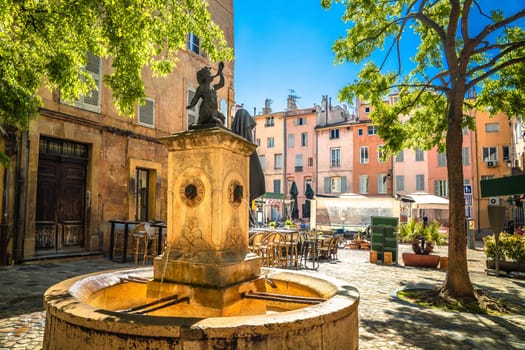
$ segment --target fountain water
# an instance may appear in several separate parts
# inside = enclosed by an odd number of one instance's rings
[[[182,132],[160,140],[168,146],[168,192],[167,249],[162,256],[156,258],[152,267],[118,270],[82,276],[64,281],[50,288],[45,294],[46,326],[44,341],[44,349],[110,349],[296,349],[303,348],[358,349],[358,312],[359,294],[354,288],[341,281],[288,271],[261,268],[261,259],[248,250],[248,208],[241,204],[246,201],[248,184],[248,161],[256,146],[220,126]]]

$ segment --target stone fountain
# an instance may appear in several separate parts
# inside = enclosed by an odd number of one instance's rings
[[[117,270],[80,276],[58,283],[47,290],[44,297],[46,320],[43,349],[49,349],[334,349],[358,349],[358,312],[359,294],[355,288],[339,280],[284,270],[261,268],[261,258],[250,252],[248,246],[248,210],[249,158],[257,146],[217,124],[179,133],[160,139],[168,148],[168,190],[167,247],[163,254],[155,259],[152,267]]]

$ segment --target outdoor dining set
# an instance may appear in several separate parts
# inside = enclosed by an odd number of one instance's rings
[[[315,269],[319,267],[320,261],[324,261],[333,262],[337,261],[337,253],[342,235],[331,235],[319,233],[314,231],[294,230],[271,230],[263,229],[250,231],[249,246],[251,252],[261,256],[263,266],[279,268],[295,268],[293,269],[306,268]]]

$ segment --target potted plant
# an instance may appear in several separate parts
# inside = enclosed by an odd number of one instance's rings
[[[402,253],[402,259],[405,266],[427,267],[436,268],[440,262],[440,256],[432,254],[435,244],[441,245],[446,242],[446,236],[439,232],[439,223],[435,221],[425,225],[425,224],[417,222],[413,218],[406,224],[401,226],[399,230],[399,237],[402,242],[411,242],[413,253]]]
[[[525,235],[518,233],[511,234],[504,232],[499,234],[498,248],[499,270],[507,272],[515,271],[518,272],[525,272]],[[494,235],[483,237],[484,245],[484,250],[487,258],[486,265],[488,269],[495,269],[496,244]]]

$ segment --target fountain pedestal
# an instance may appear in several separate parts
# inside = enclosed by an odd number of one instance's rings
[[[167,248],[164,254],[154,260],[154,280],[148,285],[148,293],[152,298],[165,297],[171,294],[184,295],[188,294],[199,303],[206,316],[215,316],[234,313],[247,314],[262,311],[250,307],[241,309],[231,305],[240,300],[240,295],[250,289],[255,289],[254,284],[260,275],[261,263],[260,257],[249,252],[248,245],[249,213],[249,158],[257,146],[224,128],[208,128],[182,132],[160,139],[168,148],[168,185]]]

